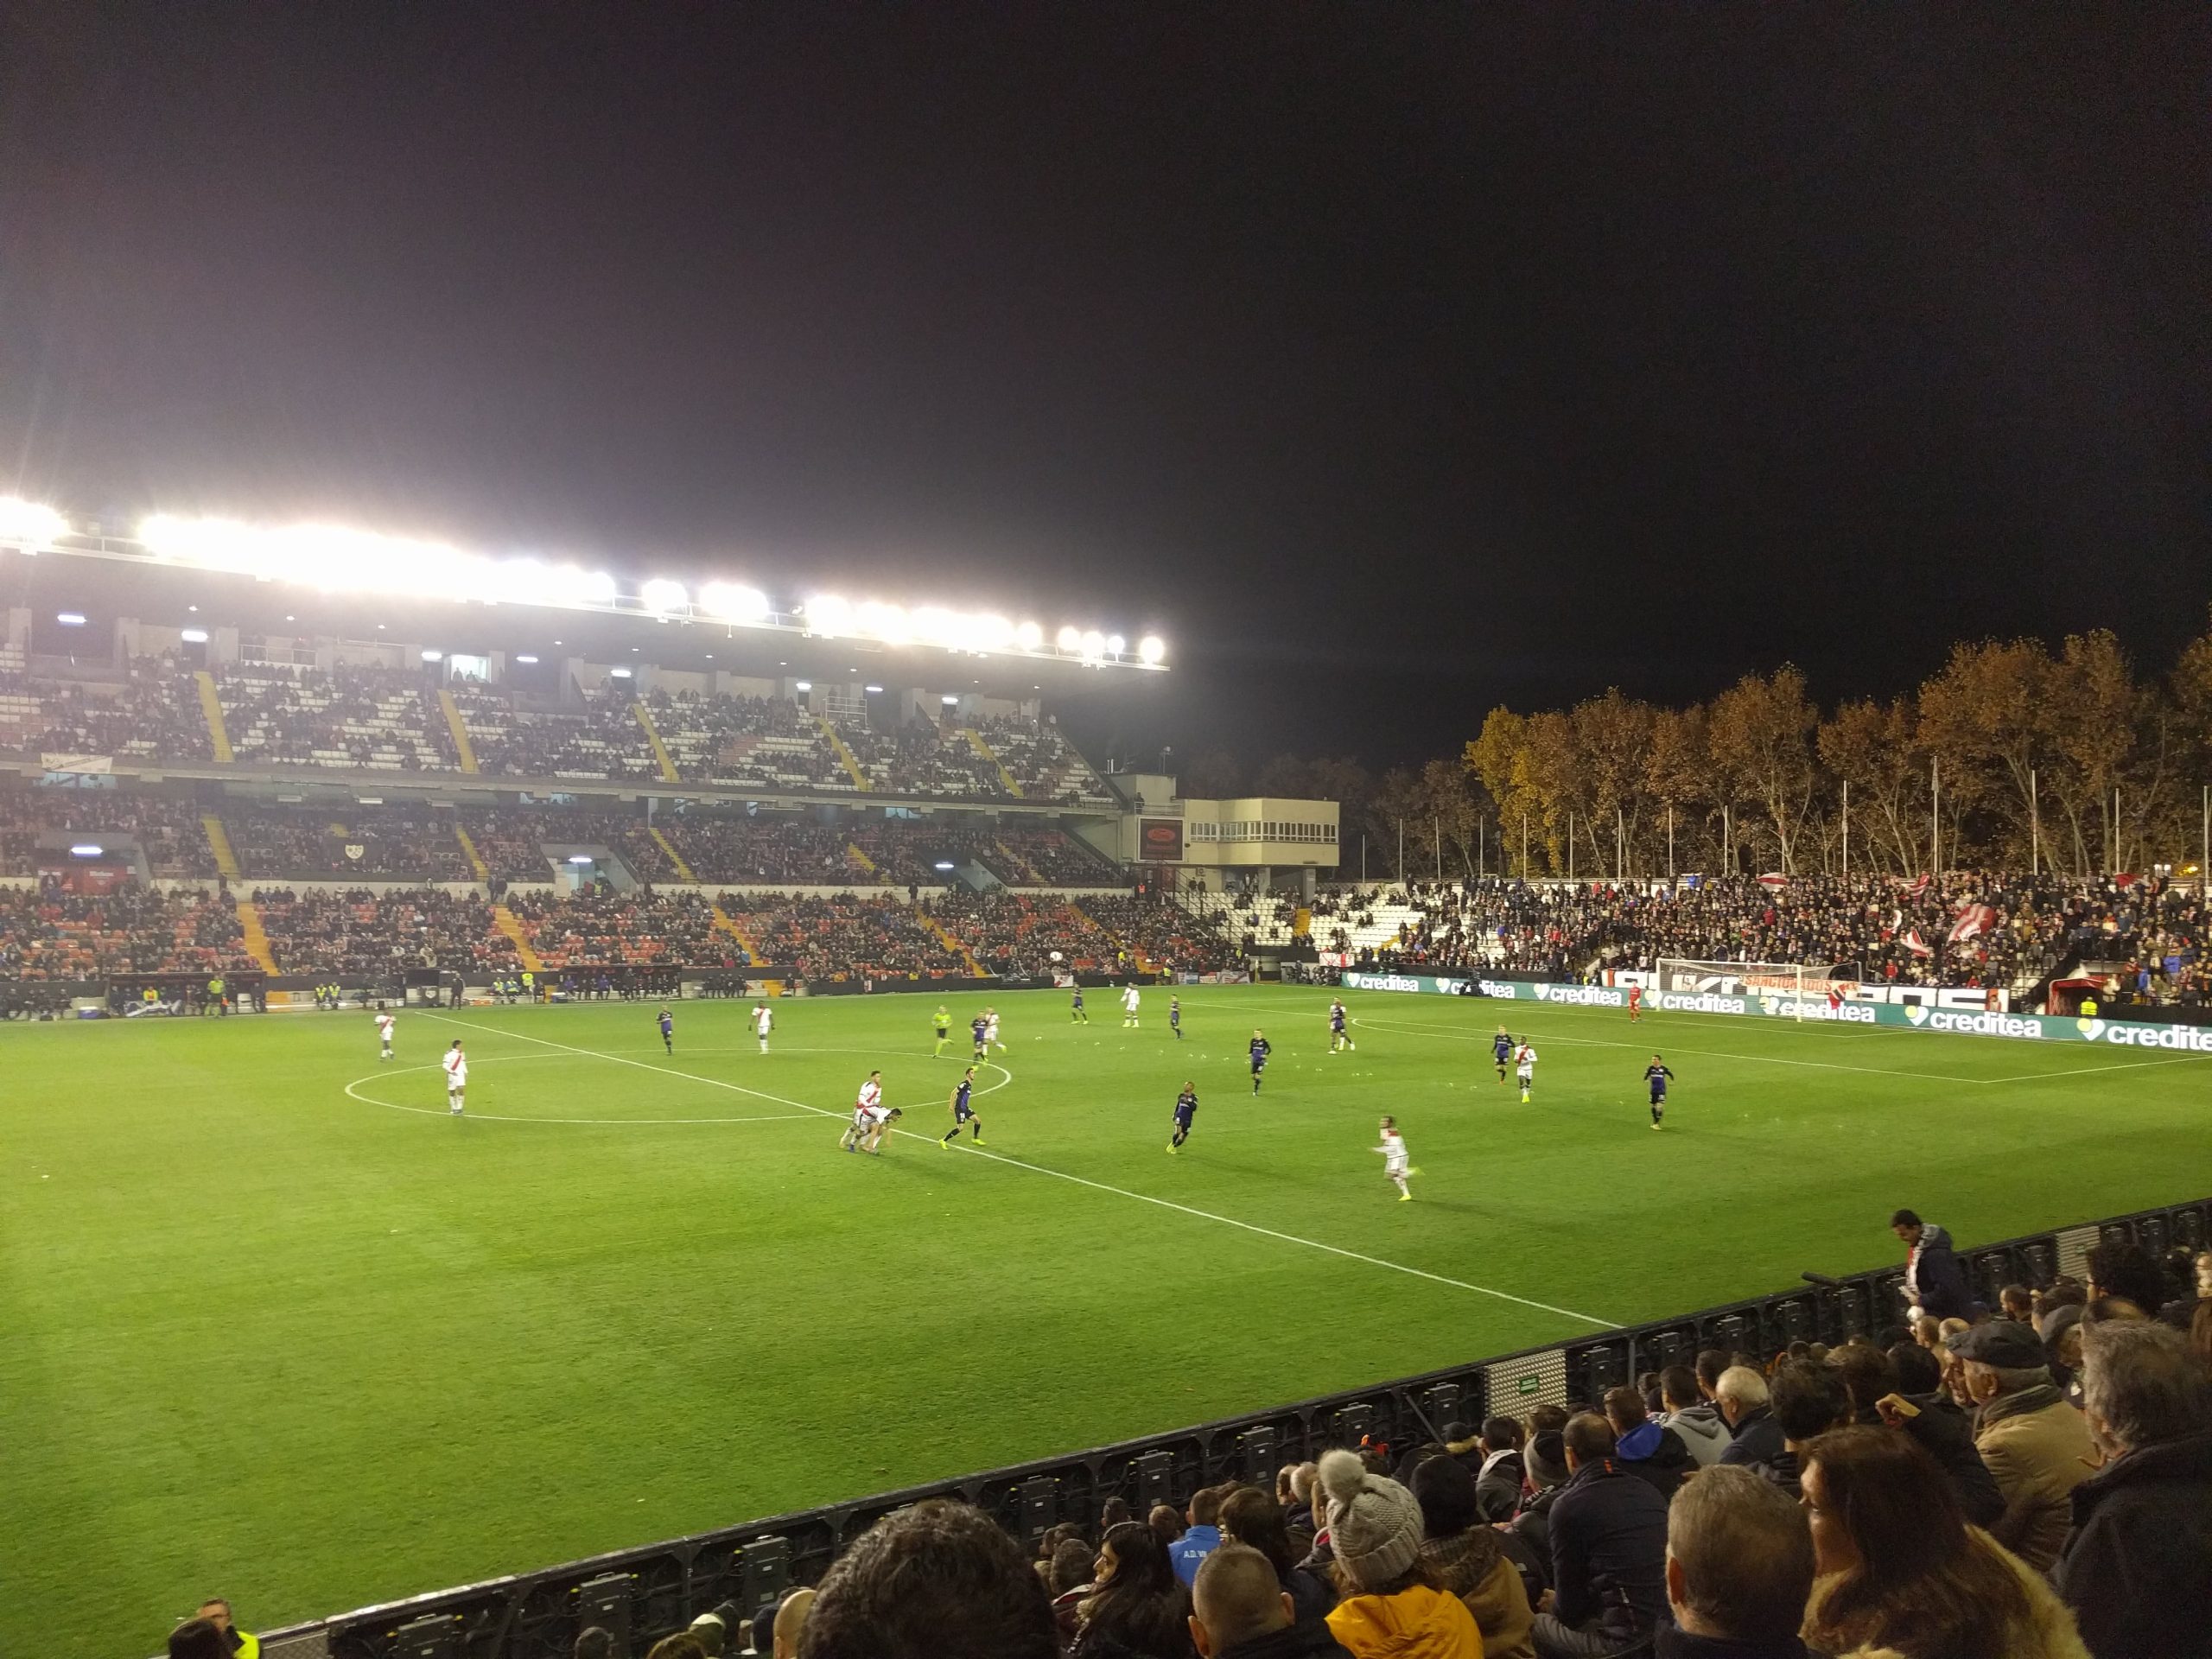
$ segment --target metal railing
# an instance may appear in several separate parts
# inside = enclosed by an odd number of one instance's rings
[[[1065,1517],[1094,1525],[1105,1500],[1119,1496],[1141,1516],[1155,1502],[1181,1506],[1198,1487],[1234,1478],[1271,1490],[1277,1466],[1367,1438],[1400,1446],[1439,1438],[1444,1424],[1523,1412],[1532,1405],[1596,1402],[1606,1389],[1712,1348],[1771,1355],[1800,1340],[1834,1344],[1902,1325],[1902,1269],[1894,1268],[1808,1282],[1789,1290],[1560,1344],[1481,1360],[1139,1440],[766,1519],[341,1614],[263,1636],[269,1659],[565,1659],[582,1628],[598,1624],[616,1635],[618,1656],[638,1653],[704,1611],[731,1603],[747,1615],[792,1584],[817,1581],[845,1545],[884,1516],[928,1497],[956,1497],[981,1507],[1027,1543]],[[2137,1242],[2157,1255],[2177,1245],[2199,1249],[2212,1243],[2212,1198],[1961,1250],[1961,1260],[1975,1293],[1992,1306],[2005,1283],[2042,1287],[2061,1274],[2081,1277],[2090,1249],[2106,1237]]]

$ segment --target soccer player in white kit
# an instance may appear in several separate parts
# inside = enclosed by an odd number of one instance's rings
[[[387,1011],[378,1014],[375,1022],[380,1043],[380,1060],[388,1060],[393,1057],[393,1033],[396,1021],[394,1016]]]
[[[985,1009],[985,1028],[984,1038],[986,1052],[995,1046],[1005,1052],[1006,1046],[1000,1039],[1000,1019],[994,1007]]]
[[[1139,1023],[1140,993],[1138,988],[1133,982],[1125,988],[1122,1001],[1125,1014],[1124,1023],[1125,1027],[1136,1027]]]
[[[861,1142],[875,1130],[881,1101],[880,1071],[874,1070],[861,1087],[856,1098],[851,1123],[841,1140],[841,1149],[852,1152],[861,1149]]]
[[[1385,1156],[1385,1175],[1398,1189],[1401,1201],[1411,1201],[1408,1177],[1419,1172],[1411,1169],[1408,1152],[1391,1116],[1385,1115],[1381,1120],[1382,1144],[1372,1149]]]
[[[455,1039],[441,1062],[446,1075],[450,1114],[458,1117],[463,1114],[467,1066],[461,1039]]]
[[[1523,1042],[1516,1052],[1516,1076],[1523,1104],[1529,1102],[1533,1082],[1533,1071],[1538,1057],[1531,1044]]]
[[[768,1038],[773,1024],[772,1012],[768,1003],[764,1001],[756,1004],[751,1016],[759,1041],[760,1052],[766,1054],[768,1051]]]

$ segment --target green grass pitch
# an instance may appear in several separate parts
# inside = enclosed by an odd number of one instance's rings
[[[1974,1243],[2212,1191],[2212,1062],[1975,1039],[1732,1019],[1372,995],[1352,997],[1357,1052],[1327,1055],[1324,992],[1280,987],[1189,991],[1179,1044],[1156,989],[1130,1032],[1110,992],[1090,993],[1090,1025],[1072,1028],[1064,992],[1000,996],[1007,1047],[982,1075],[985,1149],[939,1150],[974,996],[955,998],[956,1050],[931,1057],[931,996],[783,1001],[770,1056],[757,1053],[740,1001],[678,1004],[675,1057],[662,1053],[651,1003],[401,1014],[396,1060],[380,1065],[367,1013],[0,1030],[0,1397],[9,1494],[0,1652],[148,1654],[204,1593],[226,1593],[257,1627],[1222,1415],[1785,1287],[1804,1268],[1851,1272],[1896,1259],[1885,1216],[1910,1203]],[[845,1112],[872,1066],[910,1131],[878,1159],[839,1153]],[[1501,1016],[1541,1051],[1534,1102],[1496,1083],[1486,1039]],[[1379,1113],[1396,1114],[1421,1173],[1400,1205],[1373,1150]],[[448,1117],[435,1058],[456,1033],[472,1054],[468,1117]],[[1656,1048],[1679,1074],[1664,1133],[1650,1134],[1639,1073]],[[1170,1103],[1186,1076],[1202,1097],[1192,1143],[1167,1157]],[[1257,1023],[1276,1044],[1262,1097],[1249,1094],[1243,1045]]]

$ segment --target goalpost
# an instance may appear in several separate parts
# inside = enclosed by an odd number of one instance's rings
[[[1802,1021],[1809,1001],[1816,1005],[1834,990],[1842,993],[1859,982],[1858,963],[1825,965],[1707,960],[1660,957],[1655,969],[1660,989],[1675,993],[1738,987],[1751,994],[1788,996],[1793,998],[1795,1017]]]

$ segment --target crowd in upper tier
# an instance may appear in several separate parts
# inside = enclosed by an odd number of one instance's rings
[[[896,1510],[844,1543],[816,1583],[741,1603],[671,1592],[634,1599],[624,1634],[651,1659],[2201,1659],[2212,1641],[2212,1254],[2163,1262],[2120,1233],[2088,1252],[2086,1278],[2005,1287],[1994,1308],[1974,1303],[1944,1230],[1897,1211],[1914,1303],[1835,1347],[1802,1340],[1771,1355],[1713,1348],[1580,1399],[1493,1399],[1479,1421],[1439,1422],[1414,1444],[1362,1443],[1197,1487],[1187,1466],[1174,1478],[1180,1503],[1136,1507],[1122,1493],[1019,1540],[982,1508],[933,1497]],[[169,1659],[234,1659],[232,1605],[214,1599],[170,1636]],[[562,1630],[575,1659],[613,1659],[613,1633],[589,1623]]]
[[[143,849],[155,878],[214,879],[220,872],[204,820],[219,823],[244,880],[546,882],[573,850],[614,855],[639,881],[829,887],[936,887],[971,867],[1009,887],[1120,887],[1127,880],[1112,861],[1068,831],[1046,824],[881,817],[846,823],[696,807],[664,810],[648,820],[640,808],[440,808],[403,804],[264,807],[110,790],[0,790],[0,876],[34,874],[42,836],[50,856],[70,844],[128,837]]]
[[[537,701],[478,680],[441,681],[430,671],[346,664],[327,670],[242,660],[217,665],[207,673],[235,766],[609,782],[686,782],[789,791],[976,801],[1020,801],[1115,809],[1109,790],[1053,722],[998,715],[961,723],[912,719],[883,729],[859,714],[833,720],[811,714],[788,698],[632,690],[611,677],[595,695],[569,702]],[[0,753],[68,754],[211,764],[217,751],[199,675],[172,658],[142,658],[98,680],[45,680],[18,668],[0,668]]]

